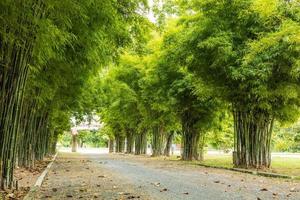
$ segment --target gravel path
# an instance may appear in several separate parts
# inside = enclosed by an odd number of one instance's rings
[[[144,199],[175,200],[179,199],[212,200],[244,200],[287,199],[296,200],[300,200],[300,183],[279,179],[275,179],[262,177],[223,170],[205,168],[176,161],[170,161],[159,159],[148,158],[140,156],[126,155],[88,154],[71,154],[64,153],[59,156],[41,190],[37,195],[37,199],[111,199]]]

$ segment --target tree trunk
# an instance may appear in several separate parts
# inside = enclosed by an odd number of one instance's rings
[[[193,152],[195,153],[194,157],[196,160],[203,161],[204,159],[204,155],[205,139],[205,134],[202,132],[200,132],[199,135],[198,147],[195,148],[199,148]]]
[[[19,151],[18,150],[19,141],[22,136],[20,132],[21,119],[23,110],[23,106],[24,92],[28,75],[29,68],[28,64],[32,56],[33,46],[36,36],[37,26],[35,22],[42,18],[42,14],[44,11],[41,1],[25,2],[15,2],[17,7],[15,8],[24,8],[28,6],[33,9],[28,10],[29,14],[24,16],[24,12],[15,13],[18,22],[22,28],[18,28],[18,26],[12,27],[8,23],[4,28],[5,32],[0,33],[0,95],[0,174],[1,172],[0,183],[2,189],[8,187],[12,188],[13,184],[13,173]]]
[[[132,131],[128,131],[126,135],[127,144],[126,149],[126,153],[133,153],[134,145],[134,138],[133,133]]]
[[[182,138],[183,146],[182,159],[185,160],[191,160],[195,159],[197,160],[199,158],[198,147],[200,135],[199,136],[199,131],[195,128],[196,120],[193,120],[189,112],[185,112],[182,117],[182,132],[183,136]]]
[[[162,126],[156,126],[153,128],[152,143],[152,155],[150,156],[156,157],[154,156],[159,156],[163,155],[165,147],[165,135],[164,130]]]
[[[78,145],[77,140],[77,135],[73,135],[72,133],[72,152],[77,152]]]
[[[271,153],[270,149],[271,141],[271,137],[273,125],[274,118],[268,114],[261,111],[247,111],[249,112],[241,111],[233,111],[234,119],[234,159],[233,157],[235,167],[254,168],[269,168],[271,163]]]
[[[118,136],[114,137],[116,138],[116,152],[119,153],[124,153],[125,141],[125,137],[123,136]]]
[[[171,148],[173,140],[175,133],[173,130],[172,132],[170,132],[167,138],[166,146],[164,151],[164,155],[169,157],[170,155]]]
[[[146,131],[142,131],[142,132],[136,135],[135,138],[135,153],[136,155],[145,154],[147,153],[147,133]]]
[[[113,139],[109,139],[109,153],[113,153],[114,151],[114,140]]]
[[[53,140],[52,138],[50,149],[50,153],[54,155],[56,152],[56,146],[58,139],[58,137],[59,133],[55,131],[54,130]]]

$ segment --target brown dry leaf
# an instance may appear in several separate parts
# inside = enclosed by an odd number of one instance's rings
[[[290,188],[290,192],[299,192],[299,190],[298,190],[294,187],[292,188]]]
[[[152,184],[158,187],[160,186],[160,183],[159,182],[156,182],[152,183]]]
[[[93,196],[94,198],[98,198],[99,194],[98,193],[94,193]]]
[[[81,192],[87,192],[87,189],[86,188],[82,188],[78,190]]]
[[[135,198],[139,199],[140,197],[141,196],[136,196],[130,195],[132,196],[128,196],[127,199],[135,199]]]
[[[9,194],[8,195],[7,193],[6,198],[12,199],[15,199],[15,194],[11,193]]]

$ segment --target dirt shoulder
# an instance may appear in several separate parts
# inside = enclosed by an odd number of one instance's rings
[[[47,166],[51,161],[52,157],[48,157],[41,161],[36,161],[35,166],[29,169],[22,167],[17,167],[15,170],[14,175],[15,179],[18,183],[17,182],[18,188],[16,189],[7,189],[4,191],[0,191],[0,199],[23,199],[30,189],[35,183],[38,178]]]
[[[48,174],[42,186],[35,196],[35,199],[105,199],[109,200],[116,199],[150,199],[147,194],[139,188],[132,185],[120,178],[115,174],[105,168],[101,167],[101,163],[92,161],[86,156],[78,154],[64,153],[60,153]]]

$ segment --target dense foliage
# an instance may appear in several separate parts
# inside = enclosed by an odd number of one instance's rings
[[[70,128],[70,116],[74,113],[82,113],[86,112],[81,105],[80,97],[86,81],[100,67],[108,64],[116,59],[124,46],[130,45],[132,49],[141,47],[137,40],[142,40],[144,18],[141,14],[146,5],[144,1],[127,0],[123,1],[97,0],[85,1],[86,0],[64,1],[51,0],[43,1],[17,1],[5,0],[0,2],[0,73],[0,114],[0,141],[1,147],[0,156],[1,188],[14,186],[13,171],[17,161],[20,166],[30,167],[34,165],[34,161],[42,158],[49,153],[54,152],[58,134]]]
[[[181,142],[183,160],[203,159],[204,147],[208,145],[225,150],[233,149],[234,165],[241,167],[269,167],[271,163],[271,147],[275,150],[299,150],[299,134],[296,124],[292,130],[280,128],[281,124],[292,123],[298,120],[300,101],[299,95],[300,39],[300,7],[298,1],[275,0],[163,0],[155,1],[151,11],[156,15],[156,21],[151,23],[146,19],[147,1],[129,0],[116,1],[108,0],[49,0],[23,1],[1,0],[0,5],[0,140],[1,147],[0,156],[1,187],[14,187],[13,170],[17,166],[33,167],[35,161],[55,152],[55,146],[60,135],[71,128],[71,117],[80,122],[84,116],[99,115],[104,125],[99,134],[80,133],[77,138],[96,144],[102,142],[98,139],[106,134],[111,151],[145,154],[150,140],[153,156],[169,155],[173,140]],[[272,140],[273,128],[275,132]]]
[[[155,11],[158,15],[158,29],[153,31],[152,36],[144,55],[132,55],[139,61],[131,62],[121,62],[113,72],[121,74],[132,68],[137,69],[143,77],[135,76],[133,81],[128,73],[122,80],[108,74],[109,79],[116,79],[133,94],[125,92],[131,99],[134,95],[135,107],[127,112],[124,107],[129,106],[126,102],[122,102],[122,109],[116,110],[127,117],[131,111],[136,115],[138,127],[143,127],[143,131],[149,133],[152,140],[152,150],[153,156],[162,155],[163,149],[169,146],[167,140],[169,133],[176,132],[182,136],[182,158],[186,160],[197,159],[202,159],[201,150],[207,142],[216,147],[223,145],[223,149],[234,149],[233,156],[235,165],[241,167],[269,167],[271,162],[271,147],[277,148],[275,142],[288,135],[277,131],[273,141],[272,136],[274,122],[289,123],[297,121],[299,114],[299,33],[299,4],[295,1],[242,0],[226,1],[209,0],[203,1],[158,1]],[[137,138],[142,134],[138,131],[132,130]],[[133,103],[127,96],[122,96],[122,100],[126,99]],[[109,107],[104,106],[107,112],[111,113]],[[119,126],[128,126],[119,121]],[[113,102],[120,101],[118,96]],[[107,120],[107,127],[112,123]],[[108,82],[115,84],[116,80]],[[114,93],[120,92],[113,89]],[[115,119],[111,120],[116,123]]]

